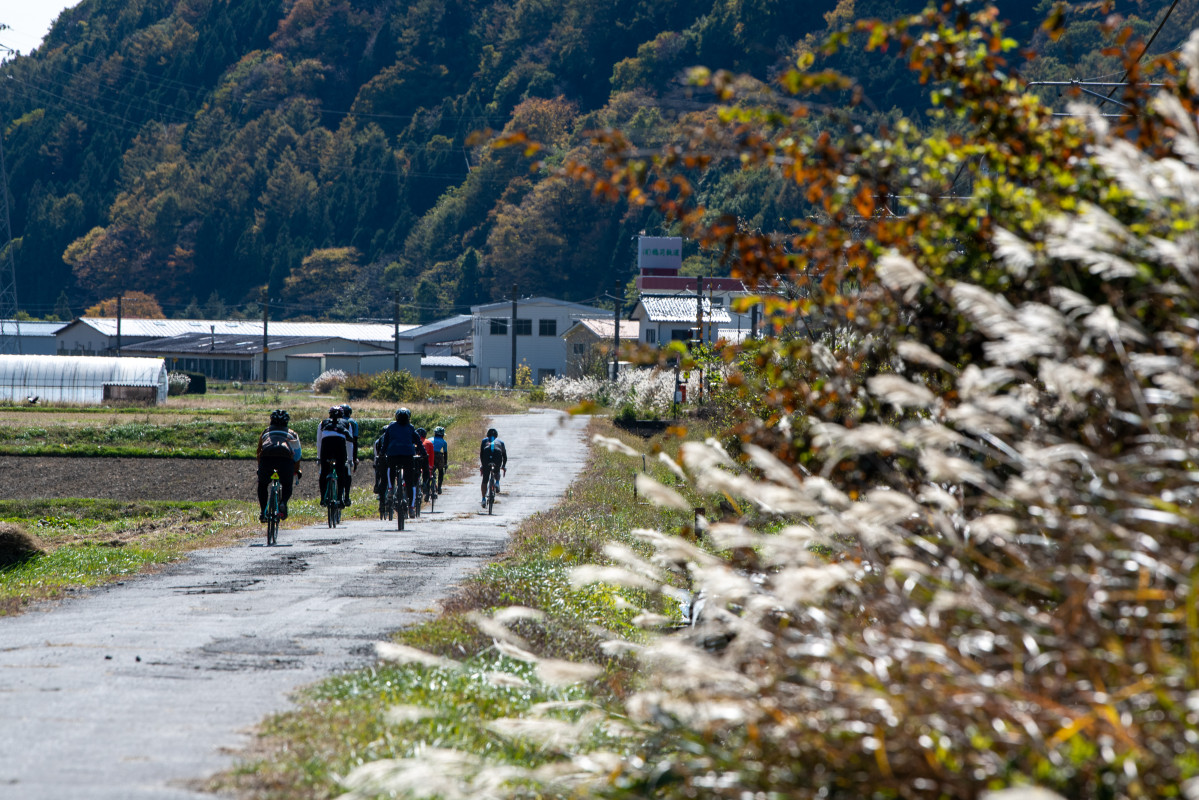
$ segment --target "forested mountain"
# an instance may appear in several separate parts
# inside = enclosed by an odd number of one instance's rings
[[[616,126],[647,147],[670,142],[680,123],[712,116],[712,97],[693,92],[679,76],[694,64],[749,73],[766,81],[806,53],[860,80],[863,114],[922,116],[929,93],[892,59],[865,54],[856,39],[829,58],[818,51],[825,34],[853,19],[918,11],[915,0],[222,0],[86,0],[61,15],[40,50],[0,65],[0,112],[21,307],[34,316],[73,312],[123,291],[144,291],[156,297],[168,315],[212,313],[227,307],[257,314],[256,301],[269,296],[279,316],[387,317],[396,291],[410,315],[426,318],[507,294],[515,281],[523,292],[587,300],[631,275],[636,232],[667,233],[651,210],[605,204],[578,187],[533,173],[518,148],[494,150],[471,138],[472,131],[523,131],[548,146],[541,156],[554,165],[568,154],[589,157],[586,130]],[[1077,5],[1065,16],[1066,34],[1053,43],[1037,27],[1052,4],[1000,2],[1014,36],[1043,52],[1041,59],[1017,67],[1037,78],[1088,78],[1121,70],[1098,51],[1113,38],[1102,27],[1110,11],[1120,12],[1137,35],[1147,39],[1166,15],[1166,0]],[[803,192],[769,175],[730,168],[697,187],[707,207],[739,215],[745,224],[770,230],[805,212]],[[1164,26],[1153,52],[1174,48],[1195,21],[1197,2],[1183,2]],[[692,271],[720,271],[714,257],[689,252]]]

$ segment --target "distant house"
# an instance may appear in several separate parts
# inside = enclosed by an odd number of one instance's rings
[[[630,315],[631,320],[639,324],[639,340],[645,344],[660,345],[677,340],[690,341],[698,321],[702,329],[701,340],[711,343],[720,338],[720,329],[730,326],[732,319],[727,309],[713,304],[707,296],[701,297],[698,305],[694,294],[668,296],[642,295]]]
[[[516,366],[524,364],[530,368],[534,382],[539,383],[546,377],[565,374],[567,367],[566,343],[561,336],[579,318],[596,318],[604,313],[596,307],[545,297],[518,299],[515,327],[512,323],[512,301],[473,306],[472,357],[477,374],[476,383],[487,385],[511,385],[513,377],[511,370],[513,341],[516,346]]]
[[[711,302],[713,306],[725,308],[729,319],[717,327],[733,330],[750,330],[752,323],[752,314],[733,311],[733,300],[751,294],[739,279],[719,276],[695,277],[681,275],[683,239],[679,237],[655,237],[641,236],[638,240],[638,275],[635,282],[638,292],[644,295],[681,297],[690,295],[692,299],[691,321],[694,327],[694,298],[697,291]]]
[[[120,323],[120,347],[150,340],[192,334],[256,337],[261,344],[264,323],[260,320],[198,320],[121,318]],[[267,331],[270,336],[337,338],[363,345],[393,349],[395,341],[395,326],[383,323],[268,321]],[[114,317],[80,317],[56,331],[56,352],[61,355],[116,355],[118,347],[118,320]],[[413,325],[399,325],[400,336],[418,327]],[[401,344],[401,350],[410,349]]]
[[[198,372],[217,380],[261,381],[263,372],[263,341],[260,330],[257,335],[243,334],[189,333],[123,345],[123,354],[162,358],[170,371]],[[276,335],[273,330],[267,340],[267,379],[274,381],[311,382],[321,370],[310,376],[306,370],[292,370],[289,358],[301,354],[344,354],[352,359],[374,354],[385,366],[380,369],[391,369],[394,356],[390,350],[338,337]],[[419,356],[412,364],[418,369]]]
[[[420,373],[421,377],[439,384],[454,386],[465,386],[471,384],[471,376],[474,366],[470,361],[459,356],[445,355],[434,355],[421,358],[420,363]]]
[[[420,326],[410,328],[400,334],[400,350],[407,352],[415,352],[433,356],[443,345],[470,340],[472,330],[472,315],[457,315]]]
[[[615,323],[612,318],[579,318],[562,336],[567,346],[567,366],[566,375],[573,378],[591,374],[610,374],[610,366],[605,368],[603,364],[611,361],[611,349],[615,331]],[[631,320],[621,320],[619,334],[620,344],[629,343],[637,344],[640,339],[640,322]]]
[[[0,353],[17,354],[19,349],[19,354],[30,355],[54,355],[57,351],[57,332],[69,323],[56,322],[0,320],[0,324],[6,337],[4,341],[0,341]]]

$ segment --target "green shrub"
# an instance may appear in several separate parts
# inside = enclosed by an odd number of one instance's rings
[[[384,371],[370,377],[370,397],[374,399],[395,402],[412,402],[426,400],[441,396],[443,389],[435,383],[417,377],[408,372]]]

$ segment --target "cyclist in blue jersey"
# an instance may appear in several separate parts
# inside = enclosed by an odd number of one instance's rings
[[[506,475],[507,454],[505,445],[498,437],[498,431],[494,428],[490,428],[480,444],[480,459],[482,480],[481,487],[482,496],[481,505],[487,507],[488,480],[493,471],[500,470]],[[496,478],[497,492],[499,484],[499,474]]]
[[[434,454],[434,467],[436,474],[436,492],[441,495],[444,477],[448,464],[448,443],[445,437],[445,428],[441,426],[435,427],[432,441]]]
[[[388,485],[395,485],[398,475],[397,471],[402,470],[404,481],[410,495],[409,500],[410,516],[415,516],[415,493],[417,486],[419,464],[414,457],[418,452],[424,458],[425,452],[420,439],[411,423],[411,412],[406,407],[396,410],[395,421],[385,429],[381,446],[388,462]]]

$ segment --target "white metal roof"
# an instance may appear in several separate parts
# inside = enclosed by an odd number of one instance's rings
[[[457,356],[426,356],[421,358],[421,367],[471,368],[471,363],[465,359]]]
[[[600,314],[604,311],[595,307],[554,298],[542,296],[535,297],[521,298],[517,300],[518,312],[521,306],[559,306],[590,315]],[[511,310],[511,300],[479,305],[471,307],[472,314],[478,314],[500,310]]]
[[[188,333],[256,335],[262,337],[263,324],[261,320],[212,320],[124,318],[120,319],[122,336],[164,338]],[[392,341],[395,328],[393,324],[380,323],[324,322],[299,322],[270,320],[268,324],[268,335],[276,336],[338,337],[354,341]],[[82,317],[77,321],[89,326],[106,336],[116,336],[118,320],[114,317]],[[399,325],[400,333],[419,327],[414,325]]]
[[[57,322],[32,321],[2,320],[0,324],[4,326],[6,331],[10,330],[15,334],[18,324],[21,337],[52,337],[62,328],[70,323],[55,321]]]
[[[644,309],[649,322],[697,322],[697,312],[695,296],[660,296],[642,295],[638,302]],[[701,300],[703,323],[731,323],[731,317],[725,308],[718,306],[713,309],[708,298],[704,297]]]
[[[574,325],[561,335],[564,337],[569,337],[584,329],[601,339],[611,340],[614,333],[614,319],[610,318],[584,318],[576,320]],[[640,321],[621,319],[619,334],[622,340],[637,340],[640,335]]]

